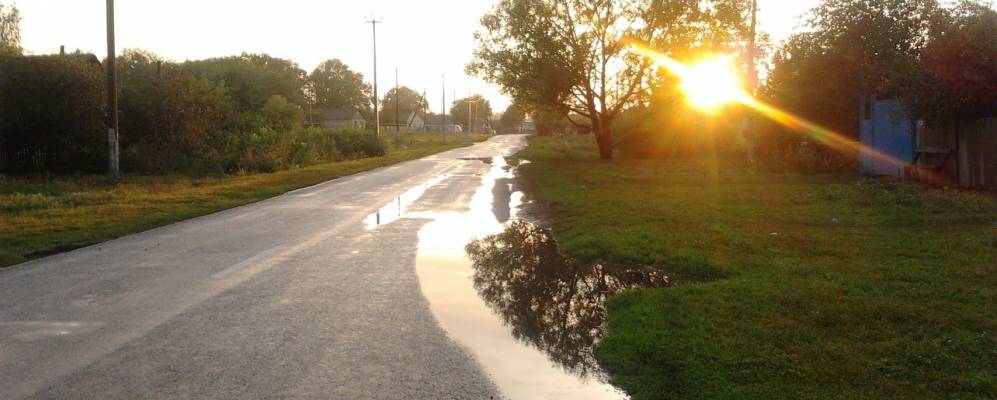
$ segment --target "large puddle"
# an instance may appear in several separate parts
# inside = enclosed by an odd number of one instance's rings
[[[445,184],[447,177],[432,180],[411,190],[367,220],[370,228],[402,218],[423,218],[431,221],[420,230],[416,268],[423,292],[441,326],[472,353],[507,398],[518,399],[627,399],[626,395],[607,383],[605,374],[599,369],[592,354],[592,347],[603,333],[606,299],[619,291],[632,288],[666,286],[670,281],[665,275],[652,271],[583,264],[561,256],[549,231],[517,218],[524,196],[514,186],[514,168],[501,156],[477,167],[488,171],[482,174],[456,175],[448,179],[472,179],[480,183],[470,200],[470,209],[464,212],[426,210],[413,206],[428,188]]]

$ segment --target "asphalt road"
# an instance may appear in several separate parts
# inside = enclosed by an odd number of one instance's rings
[[[167,226],[83,249],[0,270],[0,399],[74,399],[205,398],[230,399],[477,399],[497,397],[497,390],[474,359],[441,329],[420,290],[415,264],[419,230],[427,221],[405,218],[372,230],[365,227],[364,218],[411,189],[450,171],[478,171],[480,161],[464,159],[511,155],[526,144],[522,136],[500,136],[477,145],[317,185],[262,202]],[[434,203],[448,210],[462,208],[482,181],[457,174],[433,188]]]

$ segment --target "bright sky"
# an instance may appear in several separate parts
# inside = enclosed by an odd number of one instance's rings
[[[370,25],[363,22],[367,16],[376,15],[384,22],[378,25],[379,92],[383,93],[395,85],[394,69],[398,67],[400,84],[425,92],[434,111],[438,111],[441,100],[441,78],[446,74],[447,102],[451,102],[455,89],[458,97],[465,97],[469,91],[486,95],[496,111],[504,110],[509,101],[494,87],[463,72],[475,46],[472,35],[480,18],[497,0],[421,0],[368,0],[362,1],[332,0],[116,0],[117,49],[134,48],[146,49],[176,61],[239,54],[243,52],[262,52],[296,61],[308,72],[324,59],[339,58],[370,80],[373,75]],[[22,13],[22,46],[32,54],[55,53],[62,44],[70,51],[78,49],[103,57],[106,53],[105,0],[14,0]],[[776,40],[784,38],[800,23],[798,17],[819,0],[760,0],[760,28],[771,33]]]

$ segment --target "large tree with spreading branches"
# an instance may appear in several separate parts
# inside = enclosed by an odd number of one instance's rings
[[[600,158],[613,158],[614,141],[609,127],[624,111],[645,101],[649,82],[653,77],[653,64],[628,49],[631,43],[647,45],[669,55],[680,58],[694,49],[720,50],[736,43],[743,33],[748,8],[743,0],[501,0],[481,21],[482,28],[475,35],[478,45],[467,71],[499,85],[519,103],[534,111],[559,112],[574,124],[591,129],[598,144]]]

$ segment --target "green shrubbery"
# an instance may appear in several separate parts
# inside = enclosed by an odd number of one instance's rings
[[[103,121],[104,83],[101,66],[73,57],[52,56],[48,57],[13,57],[0,60],[0,168],[5,171],[21,172],[34,171],[68,172],[79,171],[96,171],[105,165],[107,147]]]
[[[240,142],[235,144],[235,148],[227,165],[231,171],[244,172],[270,172],[295,167],[299,167],[322,162],[341,161],[386,155],[386,148],[383,142],[370,133],[359,131],[336,131],[325,129],[309,128],[300,129],[290,133],[281,133],[268,129],[262,129],[252,134],[242,137]]]
[[[162,173],[236,173],[269,172],[317,163],[380,156],[386,154],[386,145],[371,134],[361,131],[336,131],[305,128],[305,72],[292,62],[264,55],[245,55],[181,63],[165,62],[154,54],[127,49],[118,59],[119,103],[121,160],[124,171]],[[107,146],[104,99],[105,81],[103,66],[79,56],[12,57],[0,63],[0,172],[101,172],[106,166]]]

